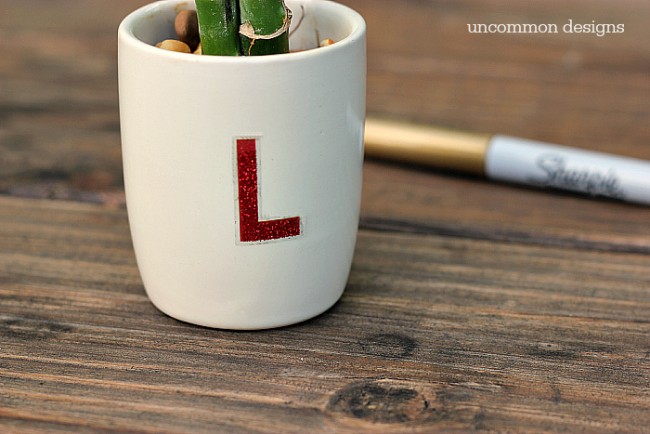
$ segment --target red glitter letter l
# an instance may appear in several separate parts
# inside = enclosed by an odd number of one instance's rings
[[[237,147],[238,191],[239,196],[240,238],[241,242],[254,242],[281,239],[300,235],[300,217],[294,217],[259,221],[258,186],[256,144],[256,139],[237,139],[236,143]]]

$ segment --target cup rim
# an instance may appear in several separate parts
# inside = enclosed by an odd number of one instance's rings
[[[338,14],[347,16],[349,21],[353,24],[353,28],[349,35],[332,45],[295,52],[261,56],[229,56],[195,55],[160,49],[141,40],[135,36],[134,30],[136,25],[144,19],[151,19],[156,13],[169,8],[177,8],[182,5],[194,8],[194,0],[159,0],[143,6],[131,12],[123,19],[118,28],[118,38],[120,43],[127,44],[134,48],[156,56],[167,57],[176,61],[185,61],[189,63],[214,64],[264,64],[304,60],[330,52],[345,50],[347,46],[352,45],[364,37],[366,30],[366,23],[362,16],[357,12],[349,7],[333,1],[313,0],[293,0],[294,2],[331,10]]]

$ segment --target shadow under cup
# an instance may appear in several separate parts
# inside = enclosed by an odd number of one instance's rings
[[[331,1],[286,1],[293,14],[290,46],[299,52],[271,56],[249,57],[200,56],[166,51],[152,45],[173,35],[173,20],[178,10],[193,8],[193,2],[176,0],[154,3],[137,10],[124,19],[118,31],[120,112],[125,185],[129,220],[138,266],[148,297],[162,312],[180,320],[205,326],[232,329],[261,329],[297,323],[324,312],[340,298],[348,279],[357,233],[362,177],[366,66],[364,21],[355,11]],[[314,49],[323,38],[332,38],[336,44]]]

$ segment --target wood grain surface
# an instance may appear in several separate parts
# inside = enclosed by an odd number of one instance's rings
[[[650,417],[650,208],[483,181],[470,177],[377,160],[366,161],[360,232],[350,280],[342,301],[325,314],[301,325],[263,332],[229,332],[191,326],[164,316],[148,301],[135,264],[124,203],[118,113],[116,29],[122,17],[149,0],[0,0],[0,432],[437,432],[648,432]],[[480,132],[503,133],[650,160],[650,2],[643,0],[536,0],[521,2],[502,0],[340,0],[363,14],[368,24],[368,110],[372,115]],[[624,34],[480,35],[467,33],[467,23],[563,23],[624,23]]]
[[[366,230],[361,232],[349,284],[343,299],[326,314],[297,326],[262,332],[228,332],[189,326],[162,315],[146,298],[134,260],[125,212],[96,205],[0,198],[0,339],[0,425],[10,430],[50,429],[63,431],[120,430],[137,432],[238,431],[267,432],[426,432],[448,430],[634,432],[650,423],[650,304],[648,255],[623,252],[600,252],[448,237],[393,234]]]

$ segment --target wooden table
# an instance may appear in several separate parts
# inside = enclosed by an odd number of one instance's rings
[[[648,432],[650,425],[650,208],[487,182],[460,175],[380,161],[366,161],[360,233],[348,287],[340,303],[319,318],[292,327],[260,332],[233,332],[194,327],[162,315],[148,302],[135,264],[123,198],[116,78],[116,26],[121,18],[146,0],[83,1],[79,0],[0,0],[0,361],[0,431],[7,432],[364,432],[494,431],[499,432]],[[421,1],[343,0],[366,16],[369,28],[368,110],[370,114],[475,131],[503,133],[650,159],[650,3],[645,0]],[[573,18],[573,23],[624,23],[625,34],[468,34],[467,23],[564,23]]]

